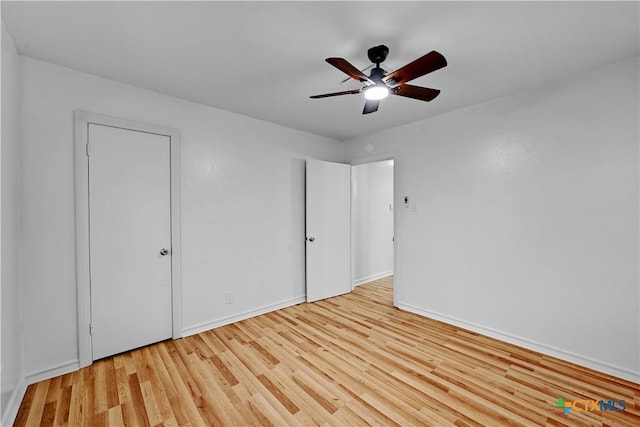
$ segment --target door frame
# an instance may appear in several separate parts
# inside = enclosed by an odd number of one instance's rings
[[[81,368],[93,364],[92,345],[90,330],[91,311],[89,248],[89,174],[87,150],[88,129],[90,124],[114,127],[129,130],[166,136],[170,137],[170,182],[171,248],[172,254],[171,261],[172,339],[182,337],[181,236],[181,217],[180,206],[181,196],[180,173],[180,135],[177,129],[77,110],[74,113],[74,141],[75,205],[76,260],[77,311],[78,331],[78,350],[79,364]]]
[[[350,166],[356,166],[390,160],[393,160],[393,233],[394,237],[393,276],[393,304],[396,308],[399,298],[399,291],[401,284],[400,254],[399,221],[398,208],[401,204],[399,197],[398,178],[398,157],[394,152],[380,155],[355,159],[350,162]],[[354,249],[352,245],[352,257]]]

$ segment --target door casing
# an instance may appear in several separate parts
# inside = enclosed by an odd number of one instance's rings
[[[175,129],[82,111],[74,111],[75,134],[74,139],[75,195],[76,227],[76,270],[79,366],[83,368],[92,364],[92,348],[90,331],[91,311],[89,256],[89,200],[87,143],[89,123],[167,136],[170,138],[170,147],[171,239],[172,243],[171,272],[172,289],[171,293],[172,305],[172,337],[176,339],[182,336],[181,270],[180,191],[180,144],[179,131]]]

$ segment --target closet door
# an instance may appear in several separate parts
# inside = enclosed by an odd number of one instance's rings
[[[104,125],[89,124],[88,134],[89,178],[89,231],[92,356],[94,360],[167,339],[172,337],[171,240],[170,137]]]

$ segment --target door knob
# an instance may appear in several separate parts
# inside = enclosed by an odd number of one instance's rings
[[[314,242],[315,240],[315,238],[314,237],[310,237],[307,239],[311,242]]]
[[[164,256],[168,255],[169,251],[168,249],[164,248],[163,247],[160,251],[160,255]]]

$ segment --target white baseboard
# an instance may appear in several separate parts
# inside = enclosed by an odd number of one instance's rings
[[[3,426],[12,426],[14,423],[18,413],[21,404],[27,389],[27,384],[24,379],[21,379],[16,386],[8,401],[6,406],[2,415],[1,424]]]
[[[357,279],[354,280],[352,285],[355,289],[356,286],[386,277],[391,276],[392,276],[394,272],[393,270],[389,270],[387,271],[371,275],[363,278]]]
[[[563,360],[633,382],[640,383],[640,372],[636,372],[598,361],[561,349],[507,333],[470,322],[458,319],[403,303],[398,303],[397,308],[462,328],[493,338]]]
[[[29,374],[20,383],[12,395],[5,412],[2,416],[2,426],[8,425],[12,425],[25,393],[28,385],[79,370],[80,366],[79,360],[73,360],[55,367],[50,368]],[[184,337],[249,318],[294,305],[305,302],[306,298],[303,296],[294,298],[275,304],[266,306],[221,319],[187,328],[182,331]]]
[[[185,337],[220,327],[263,314],[264,314],[301,303],[306,302],[306,298],[304,297],[298,297],[278,303],[243,312],[235,315],[209,322],[203,323],[183,329],[182,336]]]
[[[2,415],[1,426],[10,426],[14,423],[26,391],[28,385],[36,383],[40,381],[50,379],[79,369],[79,360],[75,360],[63,364],[56,367],[50,368],[27,375],[20,380],[13,392]]]
[[[37,383],[37,382],[53,378],[57,376],[62,375],[79,370],[80,368],[79,360],[75,360],[59,365],[59,366],[47,369],[30,374],[27,375],[25,380],[27,385]]]

